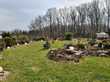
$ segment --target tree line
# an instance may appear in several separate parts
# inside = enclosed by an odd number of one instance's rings
[[[93,0],[93,1],[89,3],[83,4],[74,8],[73,7],[65,8],[59,8],[61,9],[54,8],[48,9],[48,10],[45,15],[41,16],[37,16],[31,23],[29,27],[30,29],[30,33],[34,38],[34,36],[39,37],[44,37],[53,38],[64,37],[64,35],[66,32],[70,32],[74,34],[72,35],[75,37],[89,37],[93,38],[95,37],[97,32],[106,32],[110,33],[110,24],[109,26],[110,20],[110,1],[108,0],[104,0],[103,2],[99,0]]]

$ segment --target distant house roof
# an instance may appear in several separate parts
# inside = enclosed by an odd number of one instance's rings
[[[101,33],[96,33],[98,39],[99,38],[109,38],[109,35],[108,34],[104,32],[99,32]]]

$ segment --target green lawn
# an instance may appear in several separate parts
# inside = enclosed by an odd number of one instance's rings
[[[91,57],[88,57],[82,60],[81,60],[79,64],[75,64],[72,62],[56,62],[52,61],[47,58],[47,54],[48,50],[43,50],[42,47],[42,43],[40,42],[35,42],[28,46],[20,46],[18,47],[5,50],[2,54],[4,55],[4,60],[0,61],[0,66],[2,66],[6,69],[4,70],[9,70],[11,73],[9,77],[8,76],[7,81],[3,81],[6,82],[110,82],[110,58]],[[65,42],[56,41],[54,45],[51,46],[54,48],[62,47]]]

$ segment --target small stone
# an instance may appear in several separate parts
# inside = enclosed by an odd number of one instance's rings
[[[9,45],[7,48],[8,49],[10,49]]]
[[[2,66],[1,68],[0,66],[0,72],[3,72],[4,71]]]
[[[31,44],[33,41],[30,41]]]
[[[69,48],[71,51],[75,49],[73,46],[70,46]]]
[[[28,45],[28,43],[25,43],[25,45]]]
[[[43,40],[40,41],[43,42]]]
[[[76,55],[81,55],[82,53],[82,51],[78,51],[78,52],[74,54]]]
[[[21,44],[17,43],[17,47],[18,46]]]

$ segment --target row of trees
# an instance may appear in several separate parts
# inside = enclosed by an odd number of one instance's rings
[[[104,0],[103,2],[98,0],[95,0],[90,3],[86,4],[83,4],[77,7],[73,8],[74,7],[58,9],[54,8],[48,9],[47,13],[43,16],[39,16],[35,18],[36,19],[32,21],[30,27],[29,25],[30,30],[30,34],[34,35],[32,36],[43,37],[47,37],[52,38],[63,37],[66,32],[72,32],[75,38],[76,37],[95,37],[95,34],[98,32],[110,32],[109,24],[110,22],[110,1],[108,0]]]

